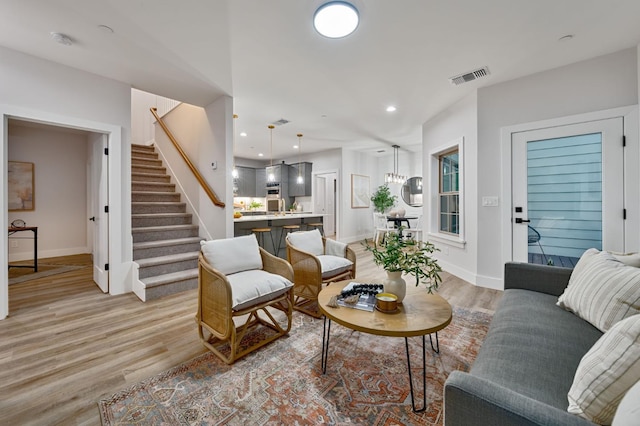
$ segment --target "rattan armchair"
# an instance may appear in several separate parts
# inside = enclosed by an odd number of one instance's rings
[[[207,255],[202,250],[199,257],[199,275],[198,308],[196,318],[200,340],[210,350],[226,363],[231,364],[240,358],[289,332],[292,322],[293,294],[293,270],[285,260],[278,258],[258,247],[256,240],[255,244],[262,262],[262,269],[243,271],[228,275],[213,267],[207,259]],[[243,340],[251,329],[260,325],[273,329],[262,338],[254,342],[255,336]],[[252,279],[260,280],[264,278],[270,282],[271,287],[255,288]],[[284,285],[274,288],[273,281],[285,281]],[[269,274],[274,274],[287,280],[283,280]],[[252,295],[246,296],[249,291]]]
[[[289,234],[286,239],[287,247],[287,258],[293,269],[294,275],[294,309],[320,319],[321,315],[317,307],[317,299],[323,284],[343,279],[355,278],[356,266],[356,256],[354,251],[345,244],[343,257],[327,254],[327,243],[331,244],[336,242],[325,238],[316,230]],[[297,247],[292,242],[298,234],[309,234],[316,233],[318,240],[317,250],[310,250]]]

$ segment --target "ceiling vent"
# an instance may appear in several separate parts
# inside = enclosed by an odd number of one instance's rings
[[[271,123],[272,124],[276,126],[280,126],[289,123],[290,121],[283,118],[280,119]]]
[[[484,67],[479,69],[452,77],[449,79],[452,84],[458,85],[472,81],[482,77],[488,76],[490,73],[488,67]]]

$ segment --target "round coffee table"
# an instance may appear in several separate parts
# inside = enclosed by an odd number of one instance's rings
[[[324,317],[322,356],[322,371],[326,373],[331,322],[334,321],[350,329],[375,335],[395,337],[403,337],[405,341],[412,407],[414,412],[423,412],[426,408],[426,369],[425,336],[429,335],[432,349],[439,353],[439,345],[437,332],[445,328],[452,321],[452,309],[450,304],[443,298],[437,294],[428,294],[424,288],[407,285],[407,293],[397,312],[393,313],[384,313],[376,310],[372,312],[346,307],[332,308],[327,305],[334,295],[339,295],[343,288],[351,282],[360,282],[357,278],[333,283],[323,289],[318,296],[318,306]],[[416,410],[414,399],[413,385],[409,352],[408,337],[422,336],[423,386],[423,407]],[[436,345],[433,344],[432,334],[435,334]]]

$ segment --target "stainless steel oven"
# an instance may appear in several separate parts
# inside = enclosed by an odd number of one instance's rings
[[[267,212],[279,212],[284,210],[284,200],[278,197],[279,198],[267,198],[266,201],[266,206]]]

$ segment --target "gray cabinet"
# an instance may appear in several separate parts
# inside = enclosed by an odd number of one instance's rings
[[[256,197],[256,169],[247,167],[237,166],[236,168],[238,172],[238,178],[235,178],[233,184],[234,196],[239,197]]]
[[[255,178],[256,190],[255,197],[266,197],[266,169],[263,168],[259,169],[255,169]]]
[[[289,197],[302,196],[311,196],[311,185],[312,163],[306,162],[292,164],[290,165],[289,178]],[[301,185],[297,181],[299,175],[303,177],[304,181]]]
[[[266,172],[267,178],[270,174],[274,174],[274,182],[280,183],[280,186],[288,184],[289,174],[289,165],[283,164],[279,164],[275,165],[266,167]]]

